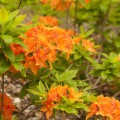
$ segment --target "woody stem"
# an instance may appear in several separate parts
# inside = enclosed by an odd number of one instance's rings
[[[23,112],[24,110],[28,108],[28,107],[32,105],[32,103],[30,103],[22,109],[18,114],[19,117]]]
[[[1,104],[1,109],[0,112],[1,110],[0,115],[1,117],[2,115],[4,104],[4,74],[2,74],[2,91]]]
[[[18,9],[20,9],[20,7],[22,3],[22,2],[23,1],[19,0]]]

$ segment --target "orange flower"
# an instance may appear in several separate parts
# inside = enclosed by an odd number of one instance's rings
[[[89,0],[83,0],[86,2],[84,3],[89,3],[91,1]]]
[[[5,94],[4,95],[4,104],[3,109],[2,116],[4,120],[12,120],[12,112],[15,111],[15,108],[12,102],[12,99]],[[1,102],[2,94],[0,94],[0,110],[1,108]]]
[[[82,92],[76,92],[74,88],[69,88],[68,90],[69,94],[68,97],[70,100],[77,101],[81,101],[80,96],[81,98]]]
[[[50,90],[47,96],[47,100],[44,102],[43,103],[44,106],[41,108],[41,111],[46,112],[46,118],[49,120],[50,116],[52,115],[52,111],[55,106],[61,101],[62,97],[62,96],[66,96],[67,92],[67,90],[68,86],[66,85],[64,86],[58,86],[50,89]]]
[[[18,55],[26,52],[25,51],[19,44],[11,44],[10,48],[11,46],[11,49],[15,55]]]
[[[42,0],[40,1],[44,4],[48,4],[49,3],[51,7],[52,8],[58,10],[64,10],[69,9],[72,3],[74,3],[74,0]]]
[[[105,97],[101,95],[100,97],[99,95],[97,101],[96,101],[93,103],[92,104],[90,107],[90,110],[86,118],[87,119],[88,119],[94,115],[97,115],[106,116],[110,118],[110,120],[120,120],[120,101],[116,100],[115,98]]]
[[[95,48],[94,47],[94,43],[89,40],[85,39],[82,39],[81,35],[80,37],[75,37],[73,40],[75,45],[76,44],[80,43],[81,40],[82,45],[84,48],[86,50],[90,52],[96,52]]]
[[[36,63],[34,57],[30,57],[26,56],[25,61],[26,61],[24,65],[25,68],[30,68],[34,74],[37,74],[37,72],[39,68],[39,66],[36,66]]]
[[[51,101],[47,100],[42,104],[45,105],[41,108],[41,112],[42,111],[46,113],[46,118],[49,120],[49,119],[52,114],[53,109],[55,106],[55,104]]]
[[[39,20],[40,24],[42,24],[48,26],[58,26],[58,19],[54,17],[50,16],[41,16]]]
[[[56,51],[60,50],[59,51],[67,53],[68,56],[72,51],[73,46],[73,42],[72,38],[69,33],[69,32],[56,26],[54,27],[37,26],[33,28],[32,28],[26,32],[26,37],[22,39],[27,46],[28,48],[29,49],[25,51],[26,60],[25,61],[25,66],[26,68],[30,68],[34,73],[41,67],[52,67],[52,61],[53,63],[56,59],[56,55],[59,53]]]
[[[67,85],[63,86],[58,86],[50,89],[49,93],[48,94],[48,99],[51,100],[55,102],[59,102],[62,98],[62,96],[66,96],[66,94],[68,87]]]
[[[75,37],[74,40],[74,44],[78,44],[82,39],[81,37]]]
[[[65,97],[69,100],[73,100],[73,102],[78,102],[78,101],[82,102],[82,100],[80,98],[82,93],[81,92],[77,92],[73,89],[75,88],[70,87],[70,89],[67,85],[63,86],[60,86],[60,85],[56,87],[52,87],[48,93],[47,95],[47,99],[44,103],[43,101],[43,108],[42,106],[41,111],[45,112],[46,114],[47,119],[49,120],[49,119],[52,114],[53,108],[58,105],[61,101],[63,97]]]
[[[60,10],[64,10],[69,9],[71,5],[74,1],[72,0],[51,0],[51,6],[53,9]]]
[[[42,2],[40,3],[46,4],[50,4],[50,7],[57,10],[63,10],[61,11],[69,9],[72,5],[75,6],[75,0],[39,0]],[[84,0],[85,3],[89,3],[91,1],[89,0]],[[81,3],[80,5],[81,9],[83,7]]]
[[[88,40],[84,39],[82,42],[82,44],[85,49],[86,50],[92,52],[96,52],[96,50],[94,48],[94,43]]]

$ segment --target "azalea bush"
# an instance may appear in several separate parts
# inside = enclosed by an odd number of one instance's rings
[[[5,91],[5,76],[22,85],[22,89],[19,95],[20,99],[23,99],[27,94],[30,98],[31,102],[28,106],[33,105],[40,107],[39,111],[45,113],[47,120],[54,118],[56,114],[59,110],[59,114],[64,113],[68,116],[72,114],[78,119],[87,120],[93,119],[116,120],[120,120],[120,103],[119,99],[120,95],[119,89],[120,83],[120,55],[119,50],[120,46],[119,37],[120,33],[119,29],[120,21],[120,10],[119,6],[120,2],[119,0],[110,0],[106,1],[98,0],[14,0],[14,5],[12,0],[0,0],[0,72],[1,80],[0,107],[0,120],[19,120],[20,114],[28,107],[24,107],[22,111],[18,111],[10,96]],[[24,83],[19,83],[21,79]]]

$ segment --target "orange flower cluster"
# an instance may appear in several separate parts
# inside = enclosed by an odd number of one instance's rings
[[[3,109],[2,116],[4,120],[12,120],[12,112],[15,111],[15,108],[12,102],[12,98],[11,100],[5,93],[4,96],[4,104]],[[1,102],[2,94],[0,94],[0,110],[1,108]]]
[[[111,120],[120,120],[120,101],[116,100],[115,98],[105,97],[101,95],[100,97],[99,95],[97,101],[96,101],[93,103],[92,104],[90,107],[90,110],[86,118],[87,120],[94,115],[100,115],[105,117],[105,116],[109,118]]]
[[[86,50],[90,52],[96,52],[95,48],[94,47],[94,43],[89,40],[84,39],[82,42],[82,44],[85,49]]]
[[[42,24],[46,26],[58,26],[58,19],[56,17],[48,16],[41,16],[39,20],[40,24]]]
[[[80,38],[82,37],[76,37],[78,38],[74,38],[74,44],[79,44],[81,40],[82,45],[86,51],[92,52],[96,52],[95,48],[94,47],[94,43],[92,41],[85,39]]]
[[[41,111],[46,112],[46,116],[48,120],[49,118],[52,114],[52,112],[53,108],[61,102],[62,98],[62,97],[66,97],[66,98],[75,102],[76,101],[82,101],[80,98],[82,93],[80,92],[76,92],[74,88],[68,87],[67,85],[63,86],[60,86],[59,84],[59,86],[51,88],[48,94],[47,95],[47,99],[44,103],[43,101],[43,108],[42,106]]]
[[[36,74],[38,69],[41,67],[52,67],[51,65],[53,64],[50,64],[56,60],[56,56],[58,52],[59,51],[67,53],[68,57],[72,50],[73,46],[73,42],[72,38],[67,31],[56,26],[54,27],[37,26],[35,27],[30,29],[26,32],[26,36],[27,37],[23,38],[24,43],[28,46],[28,49],[25,54],[26,58],[25,63],[25,67],[28,68],[29,68]]]
[[[74,3],[74,0],[39,0],[44,4],[50,4],[50,5],[52,9],[60,10],[64,10],[69,9],[72,3]]]
[[[73,3],[74,6],[75,0],[39,0],[42,2],[40,3],[46,4],[50,4],[50,6],[52,9],[61,10],[66,10],[70,8]],[[89,3],[91,1],[89,0],[84,0],[85,3]],[[81,4],[80,3],[80,5],[81,5]]]

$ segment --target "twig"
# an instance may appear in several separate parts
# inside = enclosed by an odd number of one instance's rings
[[[28,108],[28,107],[32,105],[32,103],[29,104],[22,109],[18,114],[19,117],[23,112],[24,110]]]
[[[65,71],[69,70],[72,66],[73,64],[74,63],[70,64],[70,65]]]
[[[76,0],[75,5],[75,10],[74,23],[74,36],[76,33],[76,24],[77,14],[77,10],[78,0]]]
[[[110,83],[112,83],[112,81],[108,82],[103,84],[90,89],[88,91],[97,89],[98,88],[102,87]]]
[[[89,74],[89,66],[90,68],[89,64],[86,68],[85,74],[88,79],[89,77],[88,72]]]
[[[2,94],[1,101],[1,105],[0,116],[2,116],[3,109],[4,105],[4,74],[2,74]]]
[[[88,81],[93,79],[94,78],[90,78],[82,80],[84,82]]]
[[[10,78],[17,83],[23,86],[24,86],[24,84],[20,82],[19,82],[10,75],[9,76]]]
[[[106,17],[105,22],[106,22],[108,18],[110,11],[111,6],[112,4],[112,0],[110,0],[107,12],[106,11],[106,15],[105,19]]]
[[[96,81],[93,86],[94,87],[96,87],[100,81],[101,79],[101,75]]]
[[[19,0],[18,9],[19,9],[22,3],[21,0]]]
[[[90,65],[87,65],[85,72],[86,78],[90,80],[88,81],[91,86],[92,86],[92,82],[91,79],[89,79],[89,78],[91,78],[93,79],[93,76],[91,74],[89,77]]]
[[[119,91],[112,96],[114,97],[118,97],[116,96],[120,95],[120,91]]]

